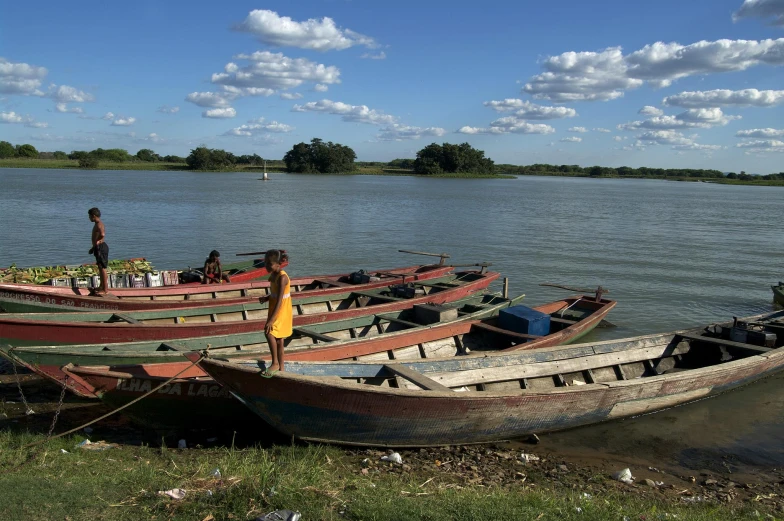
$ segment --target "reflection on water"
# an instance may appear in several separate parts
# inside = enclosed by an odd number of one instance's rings
[[[639,180],[527,177],[511,180],[429,179],[407,177],[294,175],[272,174],[269,182],[258,181],[258,174],[0,169],[0,216],[6,224],[0,228],[0,266],[91,262],[87,209],[97,205],[102,211],[112,258],[145,256],[161,269],[201,264],[209,251],[217,248],[228,263],[236,253],[280,247],[291,253],[289,273],[295,276],[407,265],[429,260],[397,253],[397,249],[448,252],[456,263],[489,261],[510,280],[511,293],[526,293],[528,303],[537,304],[565,296],[564,291],[538,285],[543,282],[592,287],[602,284],[619,303],[608,319],[619,327],[597,330],[587,341],[667,331],[771,310],[770,284],[784,277],[784,241],[776,216],[782,215],[782,188]],[[781,386],[762,382],[738,392],[655,415],[620,423],[640,440],[650,440],[649,432],[657,432],[658,445],[696,447],[708,432],[714,446],[741,447],[759,453],[741,455],[749,461],[773,461],[782,456],[765,441],[784,434],[781,406],[784,394]],[[733,417],[732,429],[702,428]],[[594,428],[614,429],[615,423]]]
[[[756,383],[725,394],[656,413],[628,419],[609,422],[542,436],[543,448],[562,454],[597,459],[616,458],[627,463],[635,462],[658,467],[678,465],[695,471],[704,470],[723,472],[728,469],[735,473],[754,473],[755,469],[776,468],[784,465],[784,447],[781,442],[784,425],[784,374],[778,374]]]

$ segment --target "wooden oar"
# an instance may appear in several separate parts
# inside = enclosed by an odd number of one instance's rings
[[[540,286],[544,286],[555,287],[571,291],[583,293],[595,293],[600,290],[602,294],[611,292],[607,289],[603,288],[600,286],[596,289],[592,289],[576,288],[564,285],[559,284],[547,283],[541,283]]]
[[[266,253],[266,251],[262,251],[258,252],[251,252],[241,253],[237,253],[236,256],[242,256],[261,255],[265,255]]]
[[[444,265],[445,259],[450,258],[450,255],[445,253],[436,253],[422,252],[407,250],[398,250],[399,252],[420,255],[431,256],[436,257],[440,257],[439,265]]]

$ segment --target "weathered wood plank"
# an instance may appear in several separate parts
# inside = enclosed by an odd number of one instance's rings
[[[110,321],[119,320],[132,324],[139,324],[142,323],[138,320],[134,318],[124,314],[117,313],[113,313],[111,317],[110,316]]]
[[[360,292],[355,291],[353,294],[361,297],[365,297],[373,299],[384,300],[391,302],[395,302],[408,299],[405,299],[394,297],[380,295],[372,293]]]
[[[293,332],[298,334],[302,336],[306,336],[308,337],[326,342],[333,342],[338,340],[338,339],[309,330],[304,328],[297,327],[293,328]]]
[[[421,327],[423,325],[412,322],[400,319],[399,318],[382,314],[378,314],[380,315],[376,315],[379,319],[406,326],[411,327]]]
[[[480,322],[473,324],[473,328],[474,327],[485,330],[491,332],[500,334],[514,338],[518,338],[522,339],[531,340],[536,339],[542,337],[539,335],[533,335],[518,333],[507,330],[493,326]]]
[[[690,341],[696,341],[714,344],[721,346],[740,349],[757,353],[766,353],[773,350],[772,348],[757,346],[749,344],[715,338],[703,337],[699,335],[687,334],[678,334],[677,336]]]
[[[566,319],[558,317],[552,316],[551,315],[550,321],[556,323],[568,325],[573,325],[577,323],[579,322],[576,320]]]
[[[423,389],[441,392],[453,392],[449,388],[429,378],[424,375],[406,367],[398,364],[386,364],[383,368],[394,374],[398,375],[414,383]]]

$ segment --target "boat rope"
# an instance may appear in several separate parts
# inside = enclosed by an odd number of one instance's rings
[[[113,415],[118,412],[136,403],[159,390],[170,383],[192,367],[207,357],[207,354],[211,346],[208,346],[206,350],[202,352],[199,358],[170,378],[161,384],[126,404],[80,426],[51,437],[24,445],[20,448],[28,448],[36,446],[46,442],[52,439],[56,439],[80,430],[95,423]]]
[[[13,368],[16,381],[20,396],[23,402],[25,409],[25,414],[28,415],[35,414],[33,410],[30,407],[23,392],[20,380],[19,374],[18,374],[16,362],[14,360],[10,360],[11,364]]]

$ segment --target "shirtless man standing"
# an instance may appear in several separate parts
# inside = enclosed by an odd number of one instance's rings
[[[100,218],[102,213],[96,206],[88,210],[89,220],[95,224],[92,230],[92,246],[88,253],[94,254],[98,268],[100,277],[100,286],[95,292],[96,295],[106,295],[108,291],[107,276],[107,272],[109,248],[105,241],[105,228]]]

